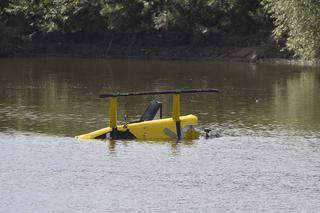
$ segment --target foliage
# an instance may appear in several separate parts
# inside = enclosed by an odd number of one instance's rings
[[[6,39],[8,35],[7,34],[7,28],[5,23],[6,21],[5,17],[4,12],[3,13],[5,7],[8,6],[8,1],[2,0],[4,1],[0,1],[0,47],[3,46],[5,46],[7,43]],[[0,53],[1,55],[1,50]]]
[[[192,37],[202,35],[219,35],[229,33],[239,33],[243,32],[250,33],[260,28],[252,25],[252,24],[260,6],[258,0],[179,0],[167,1],[153,17],[154,28],[158,30],[167,31],[184,35],[188,35]]]
[[[288,49],[294,51],[296,55],[306,59],[312,59],[316,58],[320,56],[320,1],[316,0],[280,0],[282,1],[274,0],[263,0],[265,7],[270,14],[274,18],[275,28],[273,32],[273,36],[278,40],[285,38],[286,40],[286,45]]]
[[[26,36],[31,39],[53,35],[66,36],[72,36],[76,35],[80,40],[96,38],[99,39],[105,36],[117,34],[121,34],[125,36],[132,36],[132,34],[175,34],[190,37],[212,34],[231,33],[251,31],[256,29],[253,24],[257,15],[257,11],[261,8],[258,0],[167,0],[57,0],[10,0],[10,4],[5,9],[7,15],[11,24],[16,27]]]
[[[0,0],[0,42],[5,38],[19,38],[23,40],[32,40],[37,41],[42,39],[66,42],[87,42],[106,41],[116,39],[125,42],[132,42],[137,38],[143,41],[147,39],[161,39],[165,41],[186,43],[187,42],[213,40],[217,37],[227,35],[248,35],[261,30],[270,30],[270,26],[275,28],[273,32],[274,37],[278,40],[286,39],[286,44],[289,50],[293,50],[297,55],[306,58],[312,58],[319,57],[320,33],[320,2],[316,0],[193,0]],[[270,17],[266,11],[271,15],[274,21],[274,27],[270,22]]]

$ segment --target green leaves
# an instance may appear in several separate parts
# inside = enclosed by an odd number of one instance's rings
[[[90,39],[94,37],[97,39],[114,34],[123,34],[125,37],[134,34],[170,34],[185,35],[192,38],[198,36],[234,32],[241,28],[245,29],[247,25],[251,24],[259,7],[258,0],[148,0],[39,0],[7,0],[7,4],[2,3],[10,23],[14,26],[20,29],[23,35],[31,38],[46,37],[51,35],[62,36],[71,36],[76,35],[83,39]]]
[[[260,29],[270,30],[270,16],[274,22],[273,36],[277,41],[284,42],[287,49],[294,52],[296,56],[306,59],[320,58],[320,0],[314,0],[181,0],[48,0],[1,0],[0,5],[0,38],[16,37],[32,40],[53,38],[57,40],[86,42],[87,41],[96,41],[113,38],[132,40],[138,36],[142,37],[146,36],[159,38],[175,42],[187,42],[200,39],[206,40],[227,34],[229,35],[250,34],[256,32]]]
[[[263,0],[263,3],[266,9],[271,15],[272,18],[274,18],[275,28],[273,31],[273,35],[276,40],[286,39],[286,48],[294,52],[296,56],[298,56],[304,59],[312,59],[319,58],[320,50],[320,2],[315,0],[283,0],[279,1],[275,0]]]

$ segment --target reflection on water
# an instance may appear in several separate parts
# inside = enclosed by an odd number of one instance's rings
[[[273,65],[256,65],[241,63],[187,62],[175,61],[148,61],[85,59],[1,59],[0,64],[0,131],[17,130],[71,136],[93,130],[107,125],[107,100],[101,100],[97,98],[98,94],[117,91],[121,92],[185,88],[214,87],[222,90],[222,94],[195,94],[182,96],[182,111],[187,114],[193,113],[198,115],[202,126],[207,126],[218,129],[225,135],[280,134],[310,135],[318,134],[320,129],[319,97],[320,87],[320,74],[317,68],[300,67]],[[122,98],[119,101],[119,119],[122,121],[125,113],[133,120],[139,117],[150,100],[156,98],[164,102],[164,114],[170,116],[171,96],[160,95]]]
[[[272,65],[259,65],[236,63],[113,60],[95,59],[0,59],[0,195],[0,212],[189,212],[320,212],[320,178],[319,174],[320,164],[320,111],[320,71],[314,68]],[[76,140],[72,137],[107,125],[107,101],[97,98],[100,93],[119,91],[119,92],[185,88],[214,87],[222,90],[222,94],[202,94],[182,95],[182,112],[198,114],[201,127],[211,127],[223,137],[213,139],[175,142],[130,141]],[[139,117],[150,100],[156,98],[164,102],[164,114],[170,117],[171,101],[170,95],[119,98],[119,120],[126,114],[133,120]]]
[[[288,79],[284,82],[275,84],[274,89],[275,94],[274,109],[275,116],[279,122],[286,123],[293,127],[297,126],[302,129],[309,130],[319,131],[319,111],[320,107],[319,96],[320,87],[319,80],[319,73],[309,72],[304,72],[298,73],[295,77]]]

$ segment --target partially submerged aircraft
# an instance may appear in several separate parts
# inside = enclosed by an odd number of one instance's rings
[[[216,93],[220,91],[217,89],[210,88],[206,89],[190,89],[176,90],[154,91],[140,92],[118,93],[108,93],[98,96],[101,98],[110,98],[109,113],[110,119],[110,123],[108,127],[75,137],[79,139],[128,139],[151,140],[186,139],[195,139],[199,138],[200,132],[194,129],[194,125],[197,125],[198,121],[197,116],[191,114],[183,116],[180,115],[180,94],[187,93]],[[162,103],[155,100],[151,102],[139,120],[119,125],[117,123],[117,101],[118,97],[149,95],[157,95],[160,94],[173,94],[172,109],[172,117],[166,118],[162,118]],[[160,118],[156,119],[157,113]]]

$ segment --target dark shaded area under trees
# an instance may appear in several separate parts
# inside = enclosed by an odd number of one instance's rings
[[[287,0],[281,1],[269,0],[133,0],[13,0],[0,0],[0,55],[7,56],[14,55],[18,52],[28,52],[42,48],[42,52],[71,52],[73,48],[84,46],[89,52],[84,54],[91,54],[87,47],[94,46],[90,51],[105,55],[113,54],[120,55],[126,52],[130,55],[140,54],[132,50],[138,49],[144,51],[142,55],[149,55],[148,50],[163,54],[172,47],[182,47],[171,54],[178,55],[188,54],[188,48],[200,50],[196,55],[202,56],[219,55],[224,55],[222,48],[226,46],[256,46],[262,43],[268,43],[274,46],[287,47],[287,50],[304,59],[313,59],[319,56],[320,37],[319,22],[320,7],[318,1],[310,0]],[[201,47],[205,51],[216,48],[215,53],[201,53]],[[269,39],[272,34],[278,44]],[[233,51],[232,47],[229,51]]]

